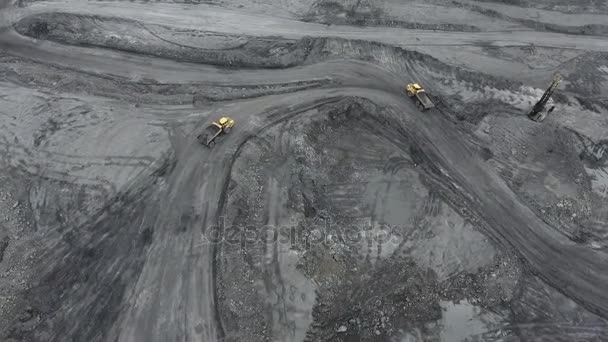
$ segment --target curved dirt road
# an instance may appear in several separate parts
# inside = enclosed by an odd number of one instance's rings
[[[260,70],[228,71],[201,65],[180,63],[91,48],[68,46],[50,42],[35,42],[8,29],[0,34],[1,45],[9,54],[102,75],[132,75],[165,83],[196,83],[219,85],[273,84],[298,80],[330,80],[333,84],[324,89],[303,90],[292,94],[267,96],[233,103],[222,109],[229,110],[239,126],[212,150],[201,149],[191,132],[184,140],[172,141],[176,163],[166,185],[165,197],[154,226],[155,235],[135,284],[123,301],[117,317],[102,332],[94,333],[90,326],[79,324],[69,333],[83,337],[85,333],[115,341],[219,341],[226,337],[216,308],[214,262],[220,246],[202,241],[200,229],[189,229],[176,237],[171,227],[181,222],[194,227],[211,227],[219,223],[233,156],[244,143],[262,129],[304,111],[349,96],[365,98],[392,113],[394,127],[408,136],[426,156],[428,163],[441,170],[443,182],[457,189],[467,208],[485,221],[488,233],[493,239],[514,249],[536,274],[568,296],[603,317],[608,317],[608,258],[604,254],[574,243],[548,225],[520,200],[470,146],[449,120],[435,109],[421,114],[401,91],[403,80],[416,79],[416,75],[408,74],[395,75],[373,64],[356,61],[327,62],[282,70]],[[13,8],[2,17],[17,20],[31,14],[58,12],[128,17],[150,23],[172,24],[180,17],[179,27],[203,27],[208,31],[265,36],[276,35],[288,38],[337,36],[341,38],[371,40],[399,46],[422,44],[453,45],[482,44],[518,46],[535,45],[593,51],[608,51],[608,40],[598,37],[579,37],[575,40],[560,34],[533,32],[486,32],[482,33],[438,32],[377,28],[333,27],[266,17],[204,5],[184,16],[180,6],[160,4],[139,5],[132,3],[68,2],[38,2],[23,8]],[[88,312],[93,320],[99,309],[81,308],[67,315],[74,319]],[[49,340],[62,340],[64,336],[52,333]]]

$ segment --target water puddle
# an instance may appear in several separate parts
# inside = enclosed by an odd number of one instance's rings
[[[442,327],[440,334],[440,341],[445,342],[453,342],[466,341],[471,337],[480,335],[487,331],[487,326],[482,317],[481,308],[470,304],[466,299],[458,303],[443,301],[439,303],[443,310],[443,316],[440,324]]]
[[[599,195],[604,197],[608,197],[608,171],[602,168],[597,169],[593,169],[585,167],[586,172],[590,176],[592,189],[595,192]]]
[[[503,336],[503,330],[501,330],[505,323],[505,317],[499,314],[490,312],[472,304],[467,300],[463,300],[457,303],[450,301],[440,301],[440,305],[442,309],[442,319],[435,323],[428,324],[424,330],[417,328],[406,332],[401,330],[401,334],[392,339],[391,342],[421,342],[428,341],[451,342],[466,342],[494,340]]]

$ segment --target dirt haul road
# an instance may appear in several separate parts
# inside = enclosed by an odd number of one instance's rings
[[[468,45],[557,47],[569,49],[581,49],[589,51],[607,51],[608,47],[605,39],[601,37],[580,36],[573,40],[569,35],[545,32],[525,31],[477,32],[441,32],[392,28],[384,28],[345,26],[334,25],[329,26],[249,13],[243,11],[222,9],[221,7],[201,4],[193,7],[159,3],[152,3],[143,8],[136,4],[124,2],[86,2],[54,1],[52,2],[37,2],[24,9],[20,8],[4,14],[9,24],[29,15],[44,13],[69,13],[85,15],[93,15],[136,20],[150,24],[165,25],[186,29],[202,29],[206,31],[259,36],[279,36],[291,39],[297,39],[305,36],[322,37],[339,37],[347,39],[360,39],[400,46],[423,45],[446,45],[451,46]]]
[[[78,241],[59,248],[47,248],[41,268],[42,280],[25,294],[31,298],[47,296],[50,304],[40,305],[40,323],[30,332],[13,328],[9,336],[16,340],[63,341],[67,339],[97,341],[221,341],[233,337],[218,308],[216,263],[222,254],[222,245],[202,240],[205,230],[221,223],[226,199],[230,192],[230,176],[235,159],[247,141],[274,125],[349,97],[364,99],[383,109],[383,118],[388,124],[385,134],[393,140],[408,139],[423,156],[420,168],[442,188],[455,206],[471,212],[472,217],[480,220],[486,234],[496,242],[514,250],[536,275],[589,310],[603,317],[608,317],[608,259],[605,254],[573,242],[550,226],[521,200],[483,159],[447,116],[435,109],[421,114],[402,92],[404,81],[420,79],[415,67],[411,65],[398,74],[388,68],[356,60],[327,61],[280,70],[251,69],[233,70],[179,62],[91,47],[68,46],[55,42],[35,40],[16,33],[11,26],[28,16],[49,13],[68,13],[131,19],[145,23],[239,35],[270,36],[298,39],[304,36],[358,39],[405,47],[412,45],[450,45],[537,46],[607,52],[608,41],[603,37],[581,36],[574,39],[568,35],[544,32],[439,32],[378,27],[328,26],[272,17],[207,5],[146,4],[119,2],[42,1],[19,7],[2,8],[0,40],[3,54],[74,71],[154,84],[190,84],[239,87],[300,82],[322,82],[322,88],[301,90],[288,94],[263,96],[211,105],[204,115],[191,117],[188,105],[171,106],[164,104],[136,110],[153,113],[138,118],[166,128],[168,145],[154,145],[165,152],[155,155],[150,146],[143,146],[139,152],[157,158],[119,181],[115,180],[111,202],[81,226],[87,228]],[[201,148],[193,138],[209,120],[227,111],[237,122],[236,128],[211,150]],[[10,152],[2,157],[7,165],[20,165],[16,160],[35,152],[35,147],[16,152],[18,133],[7,133],[3,143]],[[153,231],[141,244],[121,242],[143,232]],[[105,101],[99,98],[73,95],[97,105]],[[82,155],[69,162],[74,164],[91,162]],[[27,93],[27,85],[20,84],[20,91]],[[113,120],[128,120],[128,114]],[[61,169],[51,163],[47,169]],[[150,195],[149,188],[161,189]],[[182,127],[187,122],[195,129]],[[118,220],[107,222],[114,215]]]

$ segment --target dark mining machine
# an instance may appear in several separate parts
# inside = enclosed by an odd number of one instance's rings
[[[542,96],[540,100],[535,104],[528,114],[528,116],[532,121],[540,122],[544,120],[546,116],[554,110],[555,106],[551,106],[550,108],[546,108],[548,102],[552,95],[559,85],[563,77],[558,73],[554,75],[554,76],[548,88]]]

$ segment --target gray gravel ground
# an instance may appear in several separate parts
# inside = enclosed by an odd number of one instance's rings
[[[608,117],[608,7],[599,1],[464,0],[452,1],[281,0],[239,1],[0,1],[0,341],[603,341],[608,339]],[[557,109],[540,125],[524,116],[557,70],[565,79],[552,101]],[[194,139],[210,121],[227,114],[237,120],[234,129],[209,150]],[[405,83],[422,82],[438,107],[423,113],[403,94]]]

